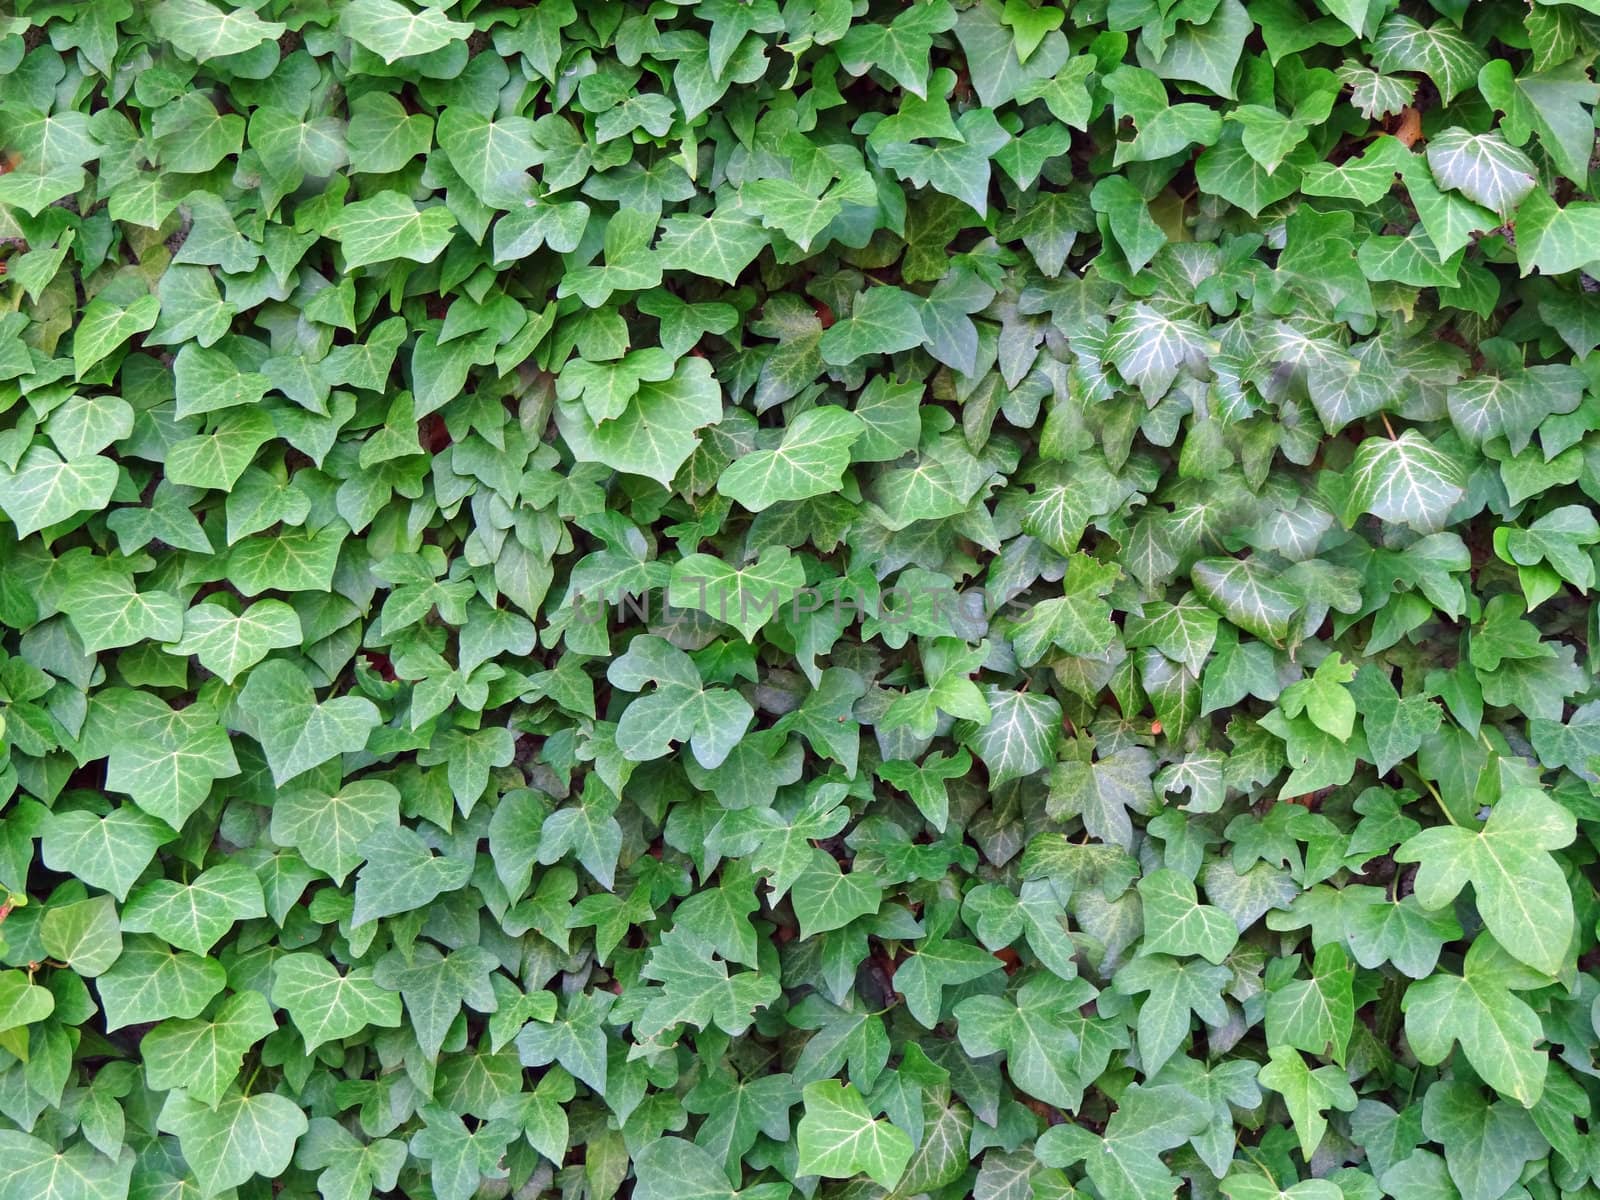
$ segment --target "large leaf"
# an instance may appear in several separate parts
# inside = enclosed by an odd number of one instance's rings
[[[266,40],[276,38],[284,32],[285,26],[276,22],[264,21],[248,10],[222,11],[207,0],[159,0],[150,11],[149,18],[152,29],[161,37],[191,57],[202,62],[212,58],[241,54],[253,49]]]
[[[557,418],[564,435],[581,461],[602,463],[614,469],[640,475],[667,485],[700,443],[698,433],[704,426],[716,424],[722,417],[721,396],[708,364],[702,359],[681,359],[672,378],[662,383],[642,382],[624,414],[596,425],[578,404],[564,403],[558,407]]]
[[[311,1052],[324,1043],[355,1035],[371,1025],[396,1027],[400,1021],[401,1007],[399,995],[378,985],[370,968],[355,968],[344,974],[323,958],[308,954],[291,954],[273,965],[272,1002],[285,1010]]]
[[[1540,985],[1540,976],[1517,966],[1492,938],[1480,936],[1469,951],[1459,976],[1439,972],[1408,988],[1404,1002],[1407,1036],[1421,1061],[1432,1064],[1442,1062],[1458,1041],[1468,1061],[1483,1080],[1524,1107],[1532,1107],[1542,1095],[1549,1066],[1547,1056],[1537,1048],[1544,1035],[1537,1014],[1511,990]]]
[[[0,508],[12,522],[19,537],[62,522],[78,513],[103,508],[117,485],[118,468],[110,459],[94,454],[72,461],[63,461],[54,451],[42,446],[32,446],[9,471],[0,466]]]
[[[446,19],[438,8],[424,7],[419,11],[398,0],[353,0],[343,8],[340,18],[341,31],[391,64],[402,58],[425,54],[441,49],[471,33],[471,25]]]
[[[850,459],[850,448],[866,430],[857,414],[836,407],[823,407],[804,413],[785,429],[782,442],[773,449],[754,452],[731,464],[718,479],[717,490],[755,513],[763,510],[780,501],[804,499],[836,490]]]
[[[271,1179],[280,1176],[290,1164],[296,1142],[310,1125],[305,1115],[291,1100],[271,1093],[249,1096],[234,1092],[212,1108],[180,1091],[173,1091],[160,1111],[158,1119],[159,1128],[176,1136],[203,1199],[220,1194],[259,1175]]]
[[[78,1143],[61,1153],[49,1142],[19,1131],[8,1130],[0,1133],[0,1186],[19,1196],[35,1197],[39,1200],[117,1200],[128,1195],[130,1176],[134,1163],[131,1153],[119,1161],[113,1161],[86,1144]]]
[[[239,697],[241,715],[267,757],[275,783],[283,783],[340,754],[362,750],[381,716],[371,702],[361,697],[340,697],[319,703],[303,673],[290,663],[278,659],[253,669]]]
[[[991,782],[996,784],[1040,771],[1049,763],[1058,733],[1061,714],[1060,704],[1051,697],[991,688],[985,697],[991,714],[989,721],[976,729],[967,740],[967,745],[987,767]]]
[[[1395,852],[1397,861],[1419,863],[1415,895],[1429,909],[1444,908],[1469,881],[1487,927],[1503,947],[1516,958],[1550,975],[1557,974],[1568,957],[1574,921],[1571,895],[1559,863],[1549,852],[1570,844],[1577,834],[1572,814],[1537,790],[1519,788],[1502,797],[1491,810],[1487,822],[1478,830],[1438,826],[1413,835]]]
[[[267,999],[258,992],[246,991],[230,996],[210,1019],[167,1020],[150,1031],[141,1043],[147,1078],[152,1088],[180,1088],[205,1105],[216,1106],[236,1080],[246,1051],[278,1028]]]
[[[885,1120],[875,1120],[859,1092],[835,1081],[820,1081],[807,1086],[804,1093],[804,1111],[796,1130],[800,1169],[809,1173],[844,1179],[863,1172],[884,1188],[892,1188],[898,1181],[912,1155],[913,1146],[906,1134]]]
[[[1409,429],[1394,439],[1372,437],[1362,443],[1351,466],[1350,491],[1345,513],[1347,523],[1363,513],[1370,513],[1387,522],[1406,525],[1425,534],[1443,528],[1452,508],[1465,494],[1465,477],[1459,462],[1416,432]]]
[[[392,784],[374,779],[350,781],[332,795],[312,789],[292,789],[280,795],[272,808],[271,829],[274,841],[297,848],[307,863],[326,872],[339,884],[363,861],[362,846],[375,831],[398,824],[399,792]]]
[[[1427,160],[1434,178],[1441,188],[1457,190],[1474,202],[1505,216],[1536,186],[1536,169],[1531,159],[1496,134],[1471,134],[1456,126],[1432,137],[1427,146]]]
[[[334,232],[344,254],[346,267],[352,268],[399,259],[407,259],[424,263],[434,261],[449,243],[456,227],[456,221],[444,206],[431,206],[419,210],[410,197],[395,191],[383,191],[369,199],[350,204],[339,214]],[[396,0],[357,0],[361,2],[399,5]]]

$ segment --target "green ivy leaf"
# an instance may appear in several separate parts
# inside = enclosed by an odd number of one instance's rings
[[[343,8],[340,18],[340,30],[391,65],[399,59],[431,53],[466,37],[473,30],[471,25],[446,19],[438,9],[426,8],[417,12],[398,0],[353,0]]]
[[[279,1176],[288,1168],[298,1139],[310,1125],[304,1113],[289,1099],[273,1094],[247,1096],[237,1093],[225,1096],[216,1106],[209,1106],[179,1090],[170,1093],[157,1119],[160,1129],[175,1135],[204,1198],[213,1196],[239,1185],[258,1175],[271,1179]]]
[[[152,881],[132,891],[121,911],[121,925],[125,931],[153,933],[172,945],[203,955],[238,921],[267,915],[260,883],[253,871],[240,862],[223,862],[209,869],[184,886],[165,879]]]
[[[1146,876],[1138,885],[1146,925],[1145,948],[1148,952],[1181,955],[1195,953],[1215,964],[1220,964],[1238,941],[1238,932],[1232,920],[1218,908],[1198,903],[1194,884],[1175,870],[1164,869]]]
[[[371,198],[347,205],[337,217],[332,235],[340,244],[348,269],[401,259],[424,263],[433,262],[449,243],[458,224],[445,206],[434,206],[418,209],[410,197],[394,191],[381,191]],[[361,3],[399,5],[397,0],[357,0],[346,11],[347,15]]]
[[[372,702],[360,697],[340,697],[319,704],[309,683],[300,669],[280,659],[262,664],[253,670],[239,696],[239,709],[250,732],[262,746],[276,784],[281,784],[336,756],[361,750],[381,717]]]
[[[0,1150],[4,1155],[4,1164],[0,1166],[0,1185],[18,1194],[48,1200],[116,1200],[127,1195],[134,1162],[131,1153],[116,1162],[81,1142],[60,1153],[51,1143],[18,1131],[0,1131]]]
[[[327,873],[338,884],[364,861],[362,846],[378,830],[398,826],[399,790],[383,780],[353,780],[331,795],[312,788],[293,789],[280,795],[274,804],[271,819],[272,838],[280,844],[295,847],[308,864]]]
[[[1403,1002],[1407,1035],[1420,1060],[1433,1065],[1443,1061],[1458,1041],[1472,1068],[1492,1087],[1526,1107],[1533,1107],[1543,1093],[1549,1059],[1536,1048],[1544,1035],[1538,1016],[1513,990],[1542,986],[1545,978],[1519,965],[1489,936],[1480,934],[1469,949],[1460,976],[1438,972],[1408,988]]]
[[[1356,1107],[1356,1096],[1338,1067],[1327,1066],[1309,1069],[1300,1053],[1290,1046],[1273,1046],[1270,1050],[1270,1062],[1260,1070],[1260,1083],[1280,1094],[1289,1111],[1303,1156],[1309,1160],[1321,1143],[1328,1128],[1326,1112],[1332,1109],[1348,1112]]]
[[[182,1089],[201,1104],[215,1107],[236,1081],[246,1051],[278,1028],[265,996],[252,990],[229,996],[210,1019],[167,1020],[150,1031],[141,1043],[147,1081],[153,1089]]]
[[[370,968],[354,968],[342,974],[335,965],[318,956],[304,953],[287,955],[273,965],[271,1001],[286,1011],[310,1052],[325,1043],[353,1036],[370,1025],[393,1027],[400,1024],[401,1006],[399,995],[378,985]]]
[[[28,449],[11,470],[0,467],[0,508],[12,522],[19,538],[62,522],[81,512],[97,510],[105,506],[118,482],[119,472],[115,462],[96,454],[72,461],[63,461],[53,450],[37,445]]]
[[[884,1188],[894,1188],[914,1152],[912,1143],[905,1133],[886,1121],[874,1119],[859,1091],[830,1079],[810,1084],[804,1089],[804,1112],[796,1128],[800,1170],[833,1178],[847,1178],[864,1173]]]
[[[1419,532],[1430,533],[1442,528],[1452,508],[1465,494],[1465,477],[1458,462],[1413,430],[1407,430],[1396,439],[1368,438],[1359,448],[1351,468],[1351,486],[1344,516],[1347,524],[1363,513],[1370,513],[1387,522],[1406,525]]]
[[[803,413],[785,431],[781,443],[773,449],[753,452],[729,466],[718,479],[718,491],[753,512],[759,512],[781,501],[801,500],[836,490],[850,461],[850,448],[866,430],[858,415],[836,407],[823,407]]]
[[[1548,852],[1569,845],[1577,834],[1572,814],[1537,790],[1516,788],[1497,801],[1481,830],[1437,826],[1414,835],[1395,852],[1397,861],[1419,863],[1415,895],[1429,909],[1445,908],[1467,882],[1471,882],[1485,925],[1516,959],[1550,975],[1557,974],[1568,957],[1574,922],[1571,896],[1558,861]]]

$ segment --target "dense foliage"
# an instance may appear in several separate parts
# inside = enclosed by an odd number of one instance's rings
[[[1553,1200],[1600,1195],[1596,858],[1600,716],[1594,588],[1600,524],[1600,204],[1593,201],[1600,4],[1486,0],[534,0],[20,0],[0,27],[0,797],[0,1196],[7,1200],[530,1197],[1163,1200],[1180,1187],[1227,1200]]]

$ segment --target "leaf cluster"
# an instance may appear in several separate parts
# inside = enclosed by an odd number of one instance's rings
[[[1600,297],[1594,0],[20,0],[0,14],[0,1200],[461,1200],[559,1195],[564,1200],[1168,1200],[1593,1200],[1599,1193],[1600,615]]]

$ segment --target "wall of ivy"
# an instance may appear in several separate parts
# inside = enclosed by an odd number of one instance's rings
[[[1600,1200],[1596,851],[1600,822],[1600,631],[1592,598],[1600,536],[1600,215],[1595,168],[1600,3],[1570,0],[13,0],[0,23],[0,1200],[914,1200]]]

